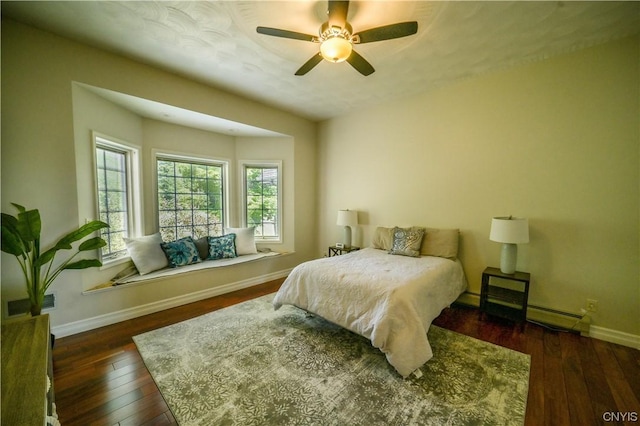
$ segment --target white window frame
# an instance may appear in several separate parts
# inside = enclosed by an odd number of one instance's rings
[[[127,219],[127,233],[129,238],[140,235],[142,230],[142,191],[141,162],[140,147],[130,143],[111,136],[92,131],[92,142],[94,181],[96,215],[99,219],[100,213],[99,202],[97,158],[97,148],[111,149],[125,153],[125,165],[127,173],[127,208],[129,213]],[[115,257],[103,259],[102,250],[98,250],[98,255],[103,264],[103,267],[112,266],[129,261],[130,257],[126,251]]]
[[[155,220],[156,230],[160,229],[159,217],[158,188],[158,176],[157,165],[158,159],[165,159],[173,161],[179,161],[213,165],[218,166],[222,166],[223,210],[222,229],[224,234],[224,228],[229,227],[229,219],[230,215],[229,204],[229,160],[222,158],[205,156],[193,154],[188,154],[165,150],[154,150],[152,151],[153,163],[153,177]]]
[[[282,182],[283,174],[283,165],[281,160],[241,160],[238,162],[240,189],[240,203],[241,227],[249,227],[246,213],[247,207],[246,174],[246,168],[257,167],[277,168],[278,178],[277,184],[278,186],[278,196],[277,225],[278,233],[277,237],[262,237],[256,235],[255,239],[257,243],[283,243],[283,237],[284,228],[283,219],[283,194],[284,190]]]

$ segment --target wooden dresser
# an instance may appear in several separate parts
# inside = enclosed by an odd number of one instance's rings
[[[1,332],[1,425],[45,425],[47,415],[51,415],[53,399],[52,353],[50,339],[49,316],[45,314],[3,324]],[[47,376],[51,381],[51,388],[47,391],[48,385]]]

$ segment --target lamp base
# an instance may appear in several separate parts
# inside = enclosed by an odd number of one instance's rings
[[[350,226],[344,226],[344,236],[343,240],[344,244],[344,248],[348,248],[347,249],[351,248],[351,230]]]
[[[517,254],[517,244],[504,243],[502,247],[501,254],[500,269],[502,273],[509,274],[514,274],[516,270]]]

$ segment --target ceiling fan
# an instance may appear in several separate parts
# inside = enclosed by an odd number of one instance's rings
[[[349,1],[328,0],[328,21],[322,24],[319,30],[319,36],[315,36],[282,29],[258,26],[256,31],[261,34],[311,42],[320,44],[320,51],[310,59],[296,71],[295,75],[300,76],[306,74],[324,59],[330,62],[341,62],[346,61],[365,77],[376,71],[371,64],[353,49],[353,45],[393,39],[412,35],[417,32],[418,23],[414,21],[397,23],[365,30],[354,34],[352,27],[347,20]]]

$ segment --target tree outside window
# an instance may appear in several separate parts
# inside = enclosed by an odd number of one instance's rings
[[[173,241],[190,235],[195,239],[207,236],[222,235],[224,219],[223,180],[223,164],[203,163],[194,161],[157,157],[157,179],[158,213],[159,230],[164,241]]]
[[[93,132],[95,161],[97,210],[100,220],[109,224],[110,227],[101,229],[101,237],[108,243],[100,250],[101,262],[106,263],[126,257],[127,251],[124,239],[135,234],[140,222],[139,215],[139,178],[138,149],[131,144]]]
[[[279,168],[276,166],[255,166],[245,165],[244,169],[245,187],[245,213],[247,226],[255,226],[256,230],[256,236],[265,239],[276,239],[280,237],[279,208]]]

